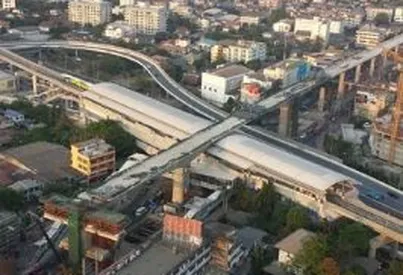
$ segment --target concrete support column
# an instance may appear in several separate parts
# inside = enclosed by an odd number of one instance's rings
[[[293,102],[288,102],[281,104],[280,109],[278,132],[281,136],[288,137],[293,137],[297,134],[298,126],[298,100],[294,100]]]
[[[38,94],[38,90],[37,83],[38,80],[36,75],[32,75],[32,83],[33,91],[34,95],[37,95]]]
[[[357,83],[359,83],[361,78],[361,69],[362,65],[360,64],[356,67],[355,72],[355,78],[354,82]]]
[[[375,68],[376,62],[376,57],[372,59],[371,58],[370,63],[369,74],[370,78],[374,77]]]
[[[318,111],[323,112],[325,108],[326,102],[326,89],[325,87],[321,87],[319,91],[318,109]]]
[[[370,240],[369,242],[370,246],[368,257],[373,259],[375,258],[377,249],[393,241],[389,238],[385,236],[379,235]]]
[[[339,75],[338,89],[337,98],[340,99],[344,96],[345,88],[345,72],[344,72]]]
[[[172,195],[172,202],[175,203],[181,204],[184,202],[185,190],[185,185],[187,181],[188,176],[187,169],[183,168],[178,168],[173,171],[173,175],[172,180],[173,178]]]

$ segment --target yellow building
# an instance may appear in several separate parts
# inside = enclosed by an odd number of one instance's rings
[[[85,141],[76,143],[71,145],[71,167],[76,170],[87,176],[89,182],[99,179],[114,171],[115,169],[115,150],[112,145],[107,144],[104,140],[100,139],[92,139]]]
[[[266,44],[261,42],[242,40],[236,40],[238,41],[230,40],[224,40],[218,45],[213,46],[210,53],[212,62],[219,61],[217,60],[223,59],[228,62],[248,62],[254,60],[259,60],[264,61],[266,58]]]
[[[15,77],[14,75],[1,71],[0,72],[0,93],[4,93],[8,92],[15,91],[16,88]]]
[[[143,3],[139,3],[139,4],[131,6],[126,6],[123,13],[125,21],[128,25],[133,26],[137,33],[149,35],[154,35],[159,32],[165,32],[167,25],[167,11],[165,6],[159,5],[151,5]]]
[[[110,21],[111,17],[112,8],[110,2],[101,0],[76,0],[74,1],[70,1],[68,5],[68,18],[70,22],[76,23],[82,25],[89,24],[93,26],[104,24]]]

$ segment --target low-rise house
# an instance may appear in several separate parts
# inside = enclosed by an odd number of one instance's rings
[[[16,182],[10,186],[10,188],[16,191],[24,196],[25,201],[30,201],[35,200],[41,197],[43,193],[43,184],[40,182],[36,180],[30,179],[24,179],[26,180],[21,180]]]

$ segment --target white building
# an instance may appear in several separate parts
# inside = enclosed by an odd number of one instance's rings
[[[71,0],[68,5],[68,18],[70,22],[77,23],[81,25],[89,24],[94,26],[106,23],[110,21],[112,10],[111,3],[107,1],[99,0]]]
[[[16,0],[1,0],[2,5],[1,6],[2,9],[4,10],[8,10],[15,9],[16,7]]]
[[[28,179],[24,179],[26,180],[21,180],[16,182],[9,187],[14,190],[23,195],[25,200],[27,201],[31,201],[32,200],[37,199],[42,196],[43,192],[43,184],[39,182],[36,180]]]
[[[344,30],[348,25],[345,21],[341,20],[332,20],[331,22],[330,20],[329,32],[332,34],[340,34],[344,33]]]
[[[16,90],[16,80],[15,76],[9,73],[2,71],[0,71],[0,94],[4,93],[8,93]]]
[[[382,28],[379,28],[373,25],[366,25],[356,31],[356,44],[360,46],[363,46],[369,49],[376,47],[377,45],[383,41],[388,33],[386,29]]]
[[[134,27],[137,33],[145,34],[150,35],[154,35],[159,32],[165,32],[167,24],[167,11],[165,6],[150,5],[146,3],[141,3],[134,6],[126,6],[123,13],[126,23]]]
[[[403,23],[403,5],[402,7],[398,7],[395,9],[394,20],[394,21],[399,23]]]
[[[293,26],[293,22],[291,20],[283,19],[273,24],[273,30],[276,32],[286,33],[291,32]]]
[[[298,60],[289,59],[284,61],[279,62],[263,70],[264,77],[270,78],[276,80],[281,80],[282,84],[282,87],[287,87],[292,85],[309,77],[310,73],[310,64],[304,61]]]
[[[393,17],[394,11],[394,9],[392,8],[387,8],[371,7],[367,7],[366,10],[367,20],[374,20],[378,14],[387,14],[389,18],[389,21],[391,21]]]
[[[217,45],[213,46],[211,49],[211,61],[214,62],[218,60],[223,59],[229,62],[248,62],[254,60],[265,60],[266,58],[267,45],[265,43],[261,42],[242,40],[232,41],[234,40],[226,40]]]
[[[315,40],[319,38],[323,40],[325,44],[327,44],[329,39],[330,31],[330,23],[328,20],[320,18],[321,17],[314,17],[313,19],[297,18],[296,18],[295,22],[294,33],[298,34],[298,32],[309,32],[309,36],[311,40]]]
[[[124,6],[135,5],[137,1],[135,0],[119,0],[119,6]]]
[[[126,37],[133,36],[135,32],[133,27],[128,25],[123,21],[115,21],[115,22],[108,24],[105,28],[104,32],[104,36],[110,39],[122,39]]]
[[[220,68],[219,68],[211,72],[206,72],[202,74],[201,94],[203,98],[213,102],[218,105],[222,105],[227,102],[229,98],[236,98],[239,94],[239,89],[241,86],[244,75],[248,74],[253,72],[253,71],[243,66],[239,65],[232,65]]]
[[[278,262],[281,264],[288,265],[291,263],[295,256],[302,249],[305,242],[311,238],[315,238],[316,234],[307,230],[301,228],[295,231],[277,243],[275,246],[279,251],[278,256]]]

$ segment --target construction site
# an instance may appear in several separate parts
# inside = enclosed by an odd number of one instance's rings
[[[371,140],[372,154],[378,158],[386,161],[390,164],[401,166],[403,166],[403,127],[402,123],[403,105],[403,55],[397,51],[392,51],[388,52],[385,52],[385,58],[390,58],[394,63],[398,72],[395,96],[395,101],[394,105],[389,112],[382,114],[374,120],[372,133],[371,134]]]

